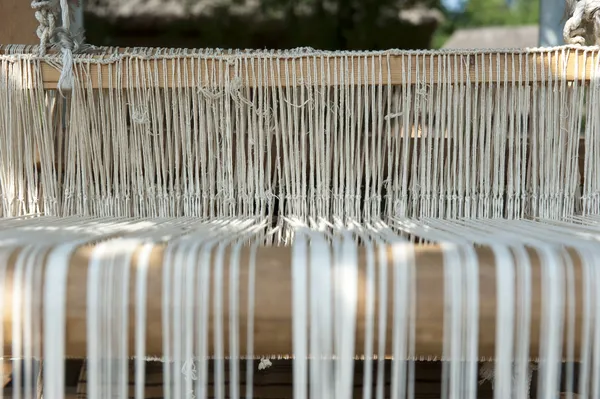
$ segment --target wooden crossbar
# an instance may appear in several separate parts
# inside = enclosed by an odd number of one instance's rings
[[[254,352],[256,356],[292,354],[292,253],[290,247],[262,247],[257,250],[256,263],[254,326]],[[444,254],[440,246],[428,245],[415,246],[416,278],[416,357],[421,358],[438,358],[443,355],[444,335]],[[77,251],[71,259],[67,286],[66,357],[85,358],[87,351],[86,321],[87,317],[87,276],[93,247],[86,246]],[[496,259],[491,248],[477,248],[479,278],[479,356],[490,358],[495,356],[496,311],[498,298],[503,294],[496,293]],[[146,351],[149,356],[162,356],[162,291],[164,246],[157,245],[151,255],[148,273],[148,287],[146,333]],[[542,322],[542,297],[541,258],[532,248],[529,253],[532,268],[530,357],[535,358],[539,355]],[[246,301],[248,288],[250,249],[245,247],[240,254],[238,296],[240,351],[242,357],[247,350],[245,338],[248,318]],[[365,317],[366,252],[364,247],[358,250],[359,273],[356,342],[355,353],[359,356],[363,355],[366,336]],[[386,352],[389,356],[392,352],[392,323],[394,311],[392,279],[393,273],[392,253],[388,257],[388,277]],[[5,356],[11,353],[12,347],[11,327],[13,318],[10,305],[5,305],[3,322],[5,334],[3,343]],[[579,356],[581,345],[581,324],[584,318],[581,295],[576,295],[576,316],[575,353]],[[131,315],[135,311],[136,273],[138,256],[136,255],[132,264],[129,286],[129,301]],[[574,282],[577,293],[583,283],[580,256],[574,251],[570,251],[573,263]],[[223,281],[222,294],[225,301],[229,298],[229,265],[231,253],[227,250],[224,255]],[[15,253],[8,269],[4,294],[8,304],[13,296],[13,278]],[[214,315],[210,309],[211,314],[208,329],[210,338],[214,336]],[[133,342],[136,327],[132,322],[128,329],[129,342]],[[224,302],[223,320],[229,320],[229,304]],[[212,340],[209,344],[209,354],[215,354]],[[133,345],[129,345],[130,355],[134,355]],[[379,306],[379,297],[375,297],[375,307]],[[229,334],[229,329],[225,326],[224,334]],[[229,350],[226,343],[226,356]]]
[[[186,55],[168,56],[169,51],[162,50],[160,55],[146,51],[144,55],[136,54],[130,49],[113,49],[111,55],[81,55],[76,58],[75,72],[87,87],[100,88],[213,86],[218,82],[239,79],[241,84],[252,87],[264,86],[335,85],[341,82],[352,85],[400,85],[426,81],[430,85],[438,82],[475,83],[517,83],[549,82],[563,79],[567,81],[589,81],[594,79],[594,71],[598,68],[600,52],[596,49],[583,48],[579,49],[565,47],[564,49],[526,51],[522,50],[494,52],[487,51],[463,53],[443,52],[421,52],[325,53],[298,55],[271,53],[249,53],[240,60],[239,55],[224,53],[200,56],[192,50]],[[41,64],[44,88],[55,89],[60,76],[61,57],[57,54],[55,60],[43,60]],[[0,60],[6,54],[0,48]]]

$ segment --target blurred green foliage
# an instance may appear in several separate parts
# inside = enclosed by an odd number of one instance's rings
[[[432,48],[440,48],[454,31],[461,28],[492,26],[510,26],[536,24],[539,22],[539,0],[512,0],[513,4],[507,4],[507,0],[467,0],[463,12],[454,12],[441,8],[445,16],[445,21],[437,30],[432,41]]]

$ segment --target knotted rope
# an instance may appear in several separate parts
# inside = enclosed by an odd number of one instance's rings
[[[563,30],[563,36],[566,44],[581,45],[583,46],[587,44],[600,45],[600,0],[567,0],[566,5],[567,14],[570,15],[565,24]]]
[[[50,42],[56,28],[56,7],[55,1],[47,0],[43,0],[39,1],[35,0],[31,2],[31,6],[35,11],[35,17],[39,23],[39,25],[36,31],[37,35],[40,40],[39,54],[43,56],[46,54],[47,48]]]
[[[75,35],[71,28],[71,5],[79,6],[79,0],[35,0],[30,4],[35,11],[35,16],[39,23],[39,26],[36,32],[40,40],[39,54],[43,56],[46,52],[49,44],[61,50],[63,65],[58,84],[59,91],[66,89],[71,89],[73,85],[73,54],[83,49],[83,35]],[[57,27],[56,22],[60,12],[61,25]]]
[[[71,32],[71,24],[70,7],[67,0],[60,0],[62,27],[56,29],[57,42],[63,55],[63,67],[58,84],[59,90],[63,88],[72,88],[73,84],[73,51],[76,49],[74,37]]]

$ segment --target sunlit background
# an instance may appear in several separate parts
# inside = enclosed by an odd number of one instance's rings
[[[555,0],[287,0],[86,0],[83,17],[88,42],[96,45],[111,46],[153,46],[200,48],[260,48],[279,49],[301,47],[343,50],[400,48],[405,49],[468,48],[516,48],[563,44],[557,37],[565,6]],[[545,10],[546,20],[540,23],[541,10]],[[547,30],[548,34],[540,34],[540,27]]]

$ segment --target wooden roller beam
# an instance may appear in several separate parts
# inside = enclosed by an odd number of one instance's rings
[[[276,85],[291,86],[326,81],[330,85],[335,85],[335,75],[344,76],[344,83],[354,82],[358,84],[390,84],[399,85],[421,81],[426,76],[428,83],[435,84],[443,73],[445,82],[452,81],[469,83],[512,82],[546,82],[560,79],[589,81],[597,63],[598,50],[565,48],[564,52],[560,50],[543,50],[487,51],[458,53],[444,52],[425,52],[420,54],[405,52],[390,52],[389,62],[386,53],[374,57],[328,53],[324,56],[325,62],[308,55],[282,56],[266,61],[267,70],[259,68],[257,61],[265,58],[258,55],[251,55],[238,66],[229,63],[226,55],[201,59],[196,55],[180,56],[176,59],[158,58],[148,63],[141,63],[142,55],[131,55],[131,49],[119,49],[108,55],[94,55],[95,59],[104,61],[100,64],[89,60],[90,54],[76,59],[76,73],[89,79],[86,84],[94,88],[106,88],[142,86],[149,74],[155,77],[154,86],[167,87],[192,85],[215,86],[216,76],[235,78],[251,87]],[[44,85],[47,89],[55,89],[60,76],[59,62],[50,63],[43,60],[41,65]],[[351,60],[348,69],[342,66],[346,59]],[[144,53],[152,55],[152,51]]]
[[[292,338],[291,261],[291,249],[286,247],[265,247],[258,250],[256,262],[256,278],[254,352],[257,356],[264,355],[284,355],[293,354]],[[423,358],[438,358],[442,356],[443,344],[444,291],[443,254],[438,246],[418,246],[416,251],[417,277],[416,336],[416,355]],[[66,353],[68,357],[82,358],[86,356],[86,285],[89,260],[92,248],[86,247],[79,249],[72,258],[68,280]],[[484,357],[493,357],[495,348],[496,312],[497,299],[494,255],[489,248],[479,248],[477,252],[479,263],[479,356]],[[148,279],[147,322],[147,355],[162,356],[162,288],[161,284],[163,248],[157,246],[152,253]],[[539,352],[541,317],[541,287],[540,262],[535,251],[530,250],[532,266],[531,358],[536,358]],[[240,260],[239,307],[240,329],[239,334],[241,355],[246,353],[247,312],[246,308],[249,249],[244,249]],[[364,355],[365,324],[365,249],[359,249],[360,274],[359,281],[359,300],[356,337],[356,355]],[[12,290],[9,285],[5,291],[4,347],[5,355],[11,352],[11,304]],[[392,265],[388,264],[387,331],[387,354],[391,354],[393,309],[392,284]],[[134,334],[135,274],[137,260],[134,259],[129,287],[130,299],[129,353],[133,355]],[[224,307],[225,354],[228,354],[228,288],[223,289]],[[579,294],[576,305],[576,354],[579,355],[580,325],[582,318]],[[580,259],[572,252],[576,288],[581,286]],[[229,256],[226,252],[224,264],[224,282],[228,281]],[[209,350],[213,354],[213,321],[209,325]],[[8,282],[13,281],[9,267]],[[374,305],[378,308],[377,296]]]

